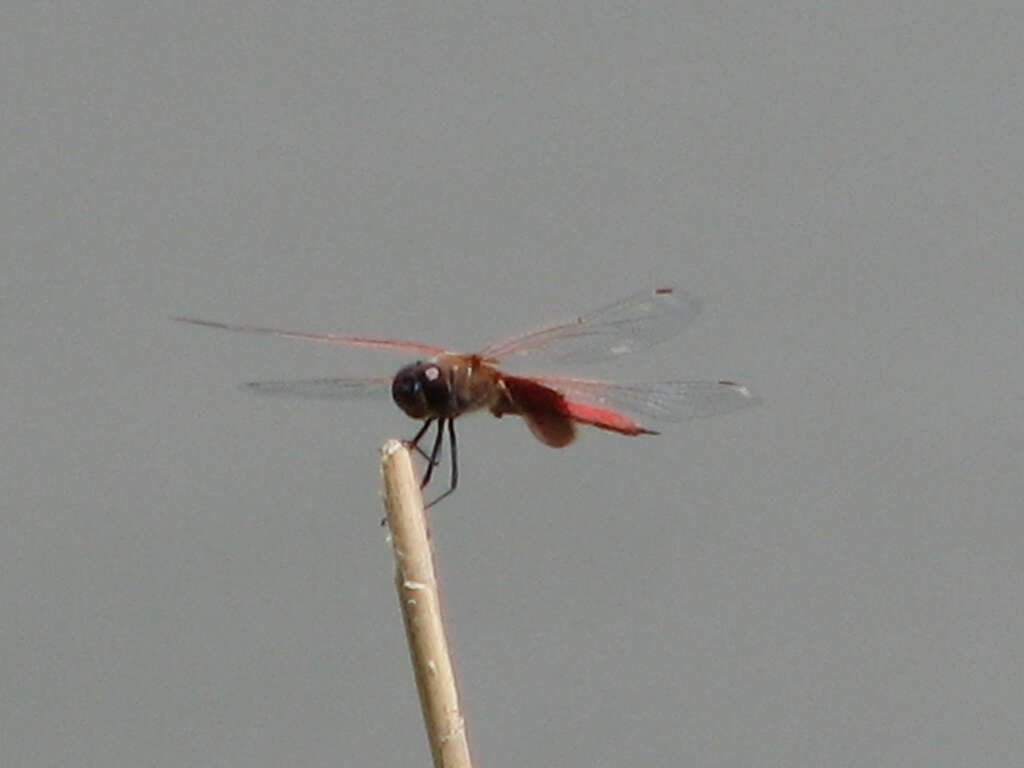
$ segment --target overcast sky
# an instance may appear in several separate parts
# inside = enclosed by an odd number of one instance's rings
[[[344,404],[252,398],[236,386],[251,379],[391,375],[404,356],[226,333],[170,322],[174,314],[324,332],[404,337],[469,350],[507,332],[563,320],[639,289],[672,284],[702,297],[705,309],[686,333],[641,357],[586,373],[626,379],[735,379],[753,387],[764,403],[733,415],[663,427],[659,437],[628,438],[590,430],[562,451],[540,445],[516,418],[468,417],[460,422],[461,488],[431,515],[447,613],[475,759],[482,766],[1010,766],[1024,753],[1022,511],[1022,77],[1023,12],[1018,3],[466,3],[351,3],[17,4],[0,30],[3,83],[0,308],[3,330],[0,742],[5,766],[385,766],[429,764],[380,521],[377,448],[387,437],[412,435],[417,426],[387,401]]]

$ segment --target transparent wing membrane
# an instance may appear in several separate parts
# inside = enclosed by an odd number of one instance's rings
[[[617,383],[582,379],[547,377],[533,377],[536,381],[560,392],[569,400],[596,405],[615,410],[619,410],[654,421],[676,422],[721,415],[757,404],[761,401],[746,386],[726,381],[670,381],[654,383]]]
[[[244,390],[260,395],[333,400],[355,400],[367,398],[387,398],[390,394],[391,378],[320,378],[316,379],[251,382],[241,385]]]
[[[579,317],[574,321],[523,335],[488,346],[480,354],[485,357],[500,360],[527,358],[533,360],[582,363],[612,359],[645,349],[674,337],[699,314],[701,304],[697,298],[670,288],[662,288],[639,293]]]

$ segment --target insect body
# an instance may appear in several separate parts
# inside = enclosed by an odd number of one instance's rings
[[[667,287],[636,294],[566,323],[497,342],[474,354],[460,354],[433,345],[390,339],[315,334],[182,318],[176,320],[217,329],[278,336],[346,346],[372,347],[430,355],[427,359],[404,366],[392,377],[319,379],[249,383],[243,386],[256,393],[347,400],[390,393],[396,404],[410,417],[425,422],[409,443],[428,460],[421,487],[430,481],[447,433],[452,476],[448,490],[431,502],[430,507],[453,492],[458,484],[457,440],[453,421],[464,414],[486,409],[495,416],[514,415],[522,417],[536,438],[551,447],[564,447],[573,441],[578,423],[629,436],[658,434],[635,421],[634,416],[665,422],[720,415],[758,402],[746,387],[731,381],[680,380],[655,383],[617,383],[598,380],[508,373],[498,365],[519,360],[565,363],[600,361],[645,349],[673,337],[700,312],[700,303],[694,297]],[[419,442],[434,423],[438,429],[430,454],[419,449]]]

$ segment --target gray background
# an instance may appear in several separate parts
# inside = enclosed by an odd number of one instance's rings
[[[673,283],[705,297],[708,309],[688,333],[631,365],[595,375],[742,379],[764,396],[763,407],[633,440],[590,431],[564,452],[541,447],[515,419],[467,418],[462,424],[464,486],[434,516],[434,533],[470,732],[480,766],[1009,766],[1023,760],[1021,519],[1022,84],[1020,3],[803,3],[474,4],[340,3],[17,4],[0,28],[2,69],[3,528],[0,537],[0,733],[4,766],[428,765],[379,516],[376,446],[416,427],[389,403],[346,406],[249,398],[234,385],[255,378],[390,374],[404,359],[182,327],[166,319],[175,313],[322,331],[406,336],[460,347],[578,313],[645,286]]]

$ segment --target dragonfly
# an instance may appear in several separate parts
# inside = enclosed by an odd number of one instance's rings
[[[301,332],[183,317],[173,320],[219,330],[280,337],[347,347],[367,347],[417,355],[419,359],[400,368],[393,376],[364,378],[323,378],[249,382],[241,386],[254,394],[346,401],[390,396],[403,413],[423,424],[407,445],[418,452],[427,463],[419,486],[425,490],[439,464],[446,435],[450,465],[449,488],[425,506],[430,507],[451,495],[458,487],[459,475],[455,420],[467,413],[486,410],[498,418],[508,415],[521,417],[534,436],[544,445],[560,448],[573,442],[579,424],[627,436],[659,435],[640,422],[681,422],[725,414],[759,403],[759,398],[746,386],[730,380],[681,380],[627,383],[546,375],[515,375],[505,368],[518,362],[551,364],[590,363],[621,358],[647,349],[675,337],[701,312],[700,299],[675,288],[665,287],[639,292],[566,322],[499,341],[468,355],[439,346],[404,340]],[[429,453],[419,445],[433,424],[437,431]]]

